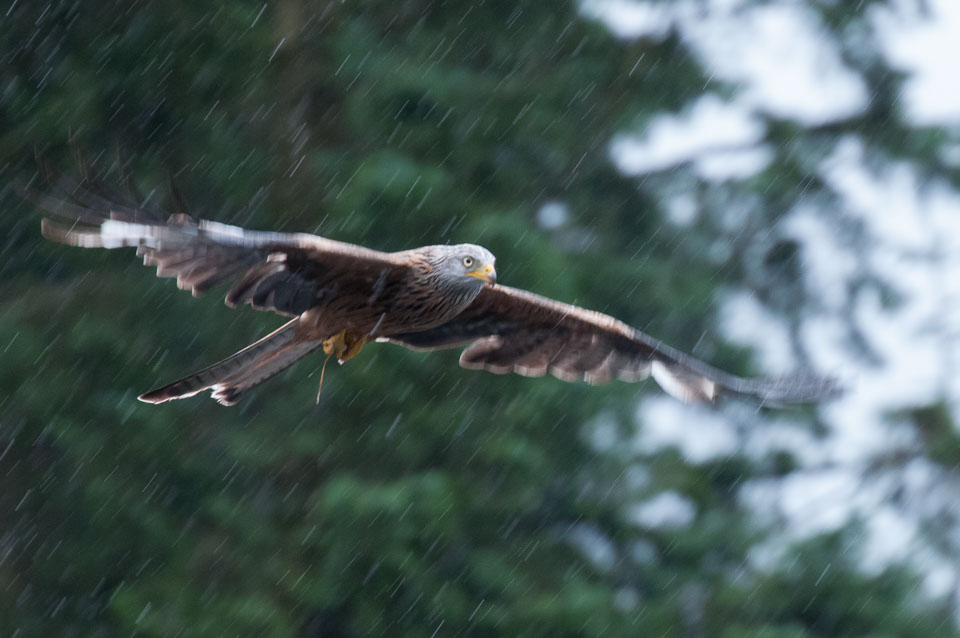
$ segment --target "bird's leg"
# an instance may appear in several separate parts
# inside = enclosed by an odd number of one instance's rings
[[[346,329],[322,341],[323,352],[328,355],[336,355],[339,360],[347,348],[346,339]]]
[[[369,338],[363,335],[346,334],[344,338],[346,344],[346,348],[343,353],[339,356],[339,361],[341,364],[354,357],[359,354],[365,344],[369,342]]]
[[[329,355],[334,354],[340,363],[344,363],[358,354],[370,339],[364,335],[355,335],[344,330],[325,340],[322,345],[325,353]]]

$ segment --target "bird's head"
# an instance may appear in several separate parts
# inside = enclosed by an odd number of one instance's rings
[[[495,283],[496,279],[495,262],[495,257],[490,251],[480,246],[472,244],[462,244],[450,246],[442,246],[442,256],[438,267],[447,275],[473,278],[485,283]]]

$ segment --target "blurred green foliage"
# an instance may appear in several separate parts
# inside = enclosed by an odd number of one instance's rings
[[[681,347],[692,348],[709,327],[712,289],[736,277],[736,270],[706,259],[701,238],[664,233],[657,199],[611,165],[606,146],[613,133],[694,98],[705,84],[704,73],[673,37],[661,43],[617,41],[568,2],[191,2],[11,3],[0,25],[0,174],[4,183],[0,228],[0,634],[8,636],[294,636],[400,635],[691,636],[954,635],[953,625],[941,610],[916,611],[913,576],[901,571],[863,577],[842,541],[817,542],[794,550],[796,569],[740,578],[757,527],[732,495],[733,486],[756,470],[745,459],[696,466],[669,452],[646,460],[654,488],[628,481],[632,450],[599,455],[588,443],[582,427],[601,413],[626,432],[632,429],[636,388],[621,384],[599,388],[462,371],[455,352],[424,354],[371,346],[347,366],[328,370],[319,405],[314,405],[320,360],[302,363],[230,410],[203,398],[152,407],[135,401],[136,394],[230,353],[278,325],[278,318],[224,308],[213,295],[198,302],[136,265],[132,255],[67,249],[40,241],[38,216],[15,197],[11,184],[32,178],[34,146],[67,169],[71,134],[87,149],[99,170],[116,177],[112,151],[119,146],[133,159],[140,182],[161,203],[168,174],[173,173],[197,215],[257,228],[308,231],[389,251],[447,241],[483,243],[497,254],[501,281],[615,314]],[[695,524],[675,531],[648,529],[630,520],[624,508],[655,489],[678,489],[696,504]],[[783,160],[756,180],[774,202],[797,196],[804,168]],[[572,218],[563,230],[537,226],[536,209],[553,200],[567,202]],[[570,539],[578,529],[592,530],[615,550],[612,559],[593,558]],[[715,343],[718,363],[746,372],[746,354]]]

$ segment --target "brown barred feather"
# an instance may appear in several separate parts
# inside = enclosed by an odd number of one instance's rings
[[[493,255],[478,246],[430,246],[397,253],[385,253],[308,234],[261,232],[189,217],[181,193],[174,188],[175,215],[167,217],[153,204],[144,203],[122,161],[120,170],[135,203],[123,206],[81,159],[83,181],[77,182],[56,174],[41,161],[41,173],[51,179],[56,197],[28,186],[23,195],[61,221],[42,220],[41,233],[50,240],[79,247],[135,247],[146,265],[155,266],[159,277],[176,277],[178,286],[198,295],[220,285],[231,285],[225,300],[231,306],[246,304],[293,318],[278,330],[220,362],[139,398],[152,403],[187,397],[209,389],[222,404],[232,405],[247,391],[328,342],[327,349],[343,361],[355,355],[363,344],[376,338],[412,348],[431,349],[467,345],[460,358],[462,367],[529,376],[550,374],[563,380],[605,383],[614,379],[635,382],[651,376],[669,393],[685,401],[708,402],[721,394],[741,395],[760,401],[815,401],[837,395],[840,390],[836,380],[810,375],[768,379],[747,379],[725,373],[675,349],[607,315],[552,300],[525,291],[493,284]],[[482,270],[467,272],[464,250],[487,262],[475,264]]]
[[[748,379],[728,374],[668,346],[608,315],[548,299],[529,292],[500,285],[488,285],[467,309],[446,323],[428,330],[390,336],[385,340],[416,349],[435,349],[470,344],[461,354],[460,365],[469,369],[483,369],[499,374],[510,372],[531,376],[540,376],[547,373],[566,381],[608,382],[614,378],[635,383],[651,375],[667,392],[687,402],[712,402],[718,394],[737,395],[771,403],[816,401],[836,396],[842,390],[835,379],[813,375],[796,375],[770,379]]]

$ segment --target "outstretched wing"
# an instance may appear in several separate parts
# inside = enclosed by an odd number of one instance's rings
[[[26,194],[31,200],[59,220],[42,220],[42,233],[47,239],[75,246],[109,248],[134,246],[146,265],[156,266],[159,277],[176,277],[178,286],[197,295],[222,284],[234,282],[226,297],[228,306],[249,303],[255,308],[293,317],[333,296],[368,291],[380,279],[407,266],[393,255],[304,233],[282,233],[251,231],[235,226],[204,220],[197,221],[185,214],[176,214],[164,222],[162,213],[143,206],[124,206],[102,196],[83,185],[59,180],[59,198],[31,189]]]
[[[526,291],[500,285],[487,285],[473,303],[453,320],[429,330],[392,336],[386,340],[416,349],[437,349],[473,342],[461,355],[460,365],[469,369],[483,369],[500,374],[512,372],[527,376],[541,376],[548,373],[567,381],[585,381],[596,384],[613,380],[638,381],[651,376],[670,394],[688,402],[711,402],[720,392],[753,397],[763,401],[814,401],[837,394],[841,388],[834,379],[814,376],[797,376],[769,379],[747,379],[726,373],[664,344],[608,315],[552,300]]]

